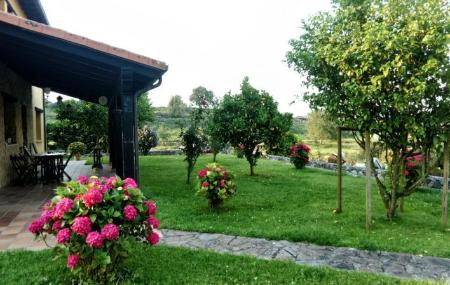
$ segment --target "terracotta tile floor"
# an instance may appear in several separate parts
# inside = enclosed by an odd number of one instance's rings
[[[39,184],[31,186],[10,186],[0,189],[0,250],[23,249],[38,250],[46,248],[45,242],[39,241],[35,241],[33,236],[27,229],[32,220],[40,216],[40,209],[45,202],[53,195],[53,189],[58,185],[45,185]],[[66,170],[73,179],[81,175],[92,175],[92,167],[84,165],[84,161],[71,161]],[[110,167],[104,165],[105,169],[98,175],[109,175],[112,173]],[[54,239],[46,241],[51,245],[54,244]]]

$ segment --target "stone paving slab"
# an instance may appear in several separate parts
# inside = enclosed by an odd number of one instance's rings
[[[360,250],[352,248],[325,246],[285,241],[272,241],[264,239],[235,236],[220,234],[212,234],[171,230],[162,230],[164,236],[161,243],[167,245],[185,247],[195,249],[205,249],[223,253],[229,253],[239,255],[247,255],[269,260],[273,259],[286,260],[305,265],[324,266],[345,270],[350,270],[388,275],[397,277],[430,280],[437,280],[450,282],[450,259],[389,252]]]

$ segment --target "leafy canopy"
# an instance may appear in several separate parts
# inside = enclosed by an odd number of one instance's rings
[[[221,134],[222,140],[228,142],[234,147],[243,146],[245,156],[250,165],[251,176],[253,173],[253,168],[256,164],[257,160],[262,154],[262,148],[260,146],[270,149],[277,148],[284,134],[288,132],[292,124],[292,114],[282,114],[278,111],[277,104],[267,92],[258,90],[250,85],[248,77],[246,77],[241,84],[241,93],[234,95],[229,94],[225,95],[221,104],[215,111],[212,120],[213,127],[216,133]]]

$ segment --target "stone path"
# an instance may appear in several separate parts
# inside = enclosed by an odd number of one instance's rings
[[[272,259],[289,260],[301,264],[317,266],[327,266],[339,269],[361,271],[389,275],[397,277],[420,279],[428,279],[450,281],[450,259],[418,256],[408,254],[392,253],[388,252],[359,250],[351,248],[324,246],[302,243],[297,243],[285,241],[276,241],[219,234],[212,234],[171,230],[162,230],[164,236],[161,243],[166,245],[186,247],[196,249],[206,249],[218,252],[240,255],[248,255],[264,259]]]

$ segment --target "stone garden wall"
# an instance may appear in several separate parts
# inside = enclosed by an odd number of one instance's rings
[[[346,165],[344,164],[342,167],[343,172],[349,175],[354,176],[365,176],[365,167]],[[329,170],[336,171],[338,165],[334,163],[330,163],[323,161],[311,160],[307,167],[325,169]],[[428,176],[426,180],[425,185],[430,188],[438,189],[442,189],[443,185],[443,177],[435,176]],[[288,157],[269,155],[268,154],[267,159],[281,161],[289,162],[290,161]],[[377,172],[380,174],[385,171],[382,169],[377,169]],[[450,186],[450,180],[449,182],[449,188]]]

